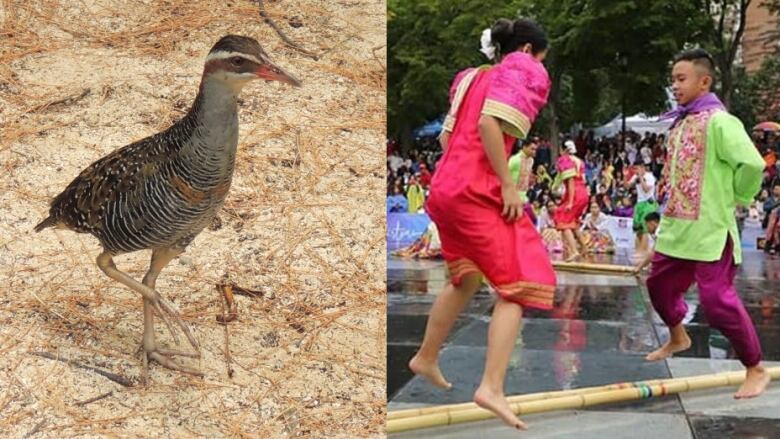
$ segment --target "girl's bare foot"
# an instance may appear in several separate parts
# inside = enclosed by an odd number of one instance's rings
[[[660,348],[652,352],[646,356],[646,361],[656,361],[665,359],[670,357],[675,353],[687,350],[691,345],[691,341],[687,333],[683,332],[681,336],[677,337],[673,337]]]
[[[746,378],[744,382],[737,391],[734,396],[735,399],[744,399],[756,397],[763,393],[770,381],[771,377],[762,366],[755,366],[747,369],[746,374]]]
[[[409,361],[408,368],[417,375],[421,376],[426,379],[435,386],[444,389],[450,389],[453,385],[446,380],[441,372],[437,362],[427,362],[416,355]]]
[[[506,399],[503,394],[493,392],[483,387],[479,387],[474,395],[474,402],[479,406],[494,413],[508,425],[519,430],[525,430],[528,428],[526,424],[518,419],[512,411]]]

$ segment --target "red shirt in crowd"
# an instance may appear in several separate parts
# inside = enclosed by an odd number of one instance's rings
[[[427,170],[427,168],[425,164],[421,164],[420,167],[420,183],[423,188],[428,188],[430,185],[432,177],[431,173]]]

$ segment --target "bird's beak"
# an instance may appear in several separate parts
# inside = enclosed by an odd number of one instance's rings
[[[268,62],[261,66],[255,73],[259,78],[267,80],[278,81],[292,85],[297,87],[301,86],[301,82],[292,75],[281,68],[270,62]]]

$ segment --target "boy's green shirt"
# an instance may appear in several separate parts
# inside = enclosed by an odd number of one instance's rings
[[[748,205],[760,190],[765,164],[739,119],[722,110],[689,115],[674,126],[669,135],[667,159],[664,171],[665,180],[669,188],[669,196],[659,227],[655,250],[670,257],[701,261],[715,261],[720,260],[729,233],[733,243],[734,263],[741,264],[742,254],[735,213],[736,205]]]

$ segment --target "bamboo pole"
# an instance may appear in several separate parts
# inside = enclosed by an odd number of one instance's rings
[[[552,264],[555,269],[565,271],[570,271],[592,273],[611,273],[634,276],[634,267],[621,265],[591,263],[583,262],[572,262],[554,261]]]
[[[543,392],[516,395],[507,397],[507,400],[510,404],[515,403],[535,401],[551,399],[567,396],[572,396],[611,390],[615,390],[634,387],[642,384],[649,385],[653,385],[667,382],[669,378],[640,382],[625,382],[606,385],[575,389]],[[466,403],[443,405],[413,409],[397,410],[388,412],[386,419],[390,420],[406,418],[444,412],[480,408],[476,404],[472,402]]]
[[[632,383],[630,387],[619,387],[623,384],[615,384],[618,388],[601,390],[611,386],[603,386],[596,391],[584,392],[571,395],[571,391],[557,392],[561,396],[548,398],[516,402],[509,402],[514,414],[521,415],[568,409],[579,409],[595,405],[643,399],[655,396],[671,395],[688,391],[737,385],[741,384],[745,378],[745,371],[736,372],[712,374],[700,376]],[[496,416],[492,412],[475,406],[467,408],[462,404],[438,407],[438,411],[416,416],[393,418],[388,413],[387,433],[391,433],[492,419]],[[780,379],[780,367],[766,369],[773,379]]]

